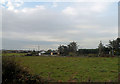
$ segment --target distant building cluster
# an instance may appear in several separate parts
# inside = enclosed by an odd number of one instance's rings
[[[120,38],[115,39],[117,40],[109,41],[109,44],[105,46],[101,43],[103,42],[101,40],[98,46],[98,48],[94,49],[78,49],[78,46],[76,42],[71,42],[67,45],[62,45],[58,46],[58,49],[56,50],[51,50],[51,49],[44,51],[46,50],[39,50],[39,47],[37,51],[33,50],[2,50],[2,53],[25,53],[25,56],[96,56],[94,57],[101,56],[109,56],[120,55]]]

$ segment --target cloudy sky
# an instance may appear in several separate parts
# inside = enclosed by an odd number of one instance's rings
[[[108,44],[109,40],[112,40],[117,38],[118,34],[118,3],[116,2],[23,2],[15,3],[8,1],[2,4],[2,33],[3,45],[3,49],[37,49],[38,44],[39,45],[41,50],[42,49],[57,49],[58,45],[62,44],[66,45],[70,42],[75,41],[79,44],[79,48],[97,48],[98,45],[101,40],[104,44]],[[0,14],[1,16],[1,11]]]

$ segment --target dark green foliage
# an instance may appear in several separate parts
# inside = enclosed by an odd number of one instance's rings
[[[50,49],[48,50],[47,50],[45,54],[49,54],[53,51]]]
[[[104,54],[104,50],[105,46],[103,45],[101,41],[100,42],[98,48],[99,51],[98,56],[102,56]]]
[[[32,84],[41,83],[45,82],[41,77],[37,75],[33,75],[29,73],[29,71],[26,67],[22,67],[19,63],[16,63],[15,59],[14,61],[14,57],[7,57],[9,56],[5,57],[5,55],[2,60],[2,84],[24,84],[22,83],[27,84]]]
[[[69,56],[76,56],[78,55],[74,52],[69,52]]]
[[[31,56],[37,56],[38,55],[38,51],[37,53],[34,49],[31,54],[33,55]]]
[[[66,46],[64,45],[60,45],[58,48],[58,52],[59,50],[60,55],[66,56],[67,55],[72,55],[72,57],[74,53],[75,55],[77,51],[77,47],[78,47],[76,42],[72,42],[70,43]]]
[[[102,43],[101,41],[97,49],[81,49],[77,50],[78,46],[76,42],[72,42],[67,45],[68,46],[62,45],[61,47],[61,44],[58,48],[58,52],[59,50],[60,55],[69,56],[74,56],[72,55],[76,56],[75,55],[81,56],[79,55],[85,56],[86,55],[93,54],[95,56],[110,56],[110,54],[113,55],[120,55],[120,38],[115,39],[117,40],[109,41],[109,45],[105,46],[102,44]]]
[[[109,54],[110,49],[108,47],[104,47],[104,54]]]
[[[60,55],[64,56],[68,55],[69,51],[67,46],[62,45],[61,47],[61,44],[58,48],[58,50],[60,54]]]
[[[76,53],[78,47],[76,42],[71,42],[68,46],[68,48],[69,52],[73,52]]]
[[[117,40],[109,41],[109,45],[107,45],[111,52],[112,52],[113,49],[113,54],[116,55],[120,55],[120,38],[115,39]]]
[[[78,55],[79,55],[92,54],[98,54],[98,49],[80,49],[77,51]]]

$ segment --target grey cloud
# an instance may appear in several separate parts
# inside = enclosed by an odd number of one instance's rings
[[[6,46],[3,48],[12,48],[10,49],[22,47],[26,45],[38,45],[36,44],[45,45],[50,45],[47,47],[53,46],[51,45],[57,45],[67,43],[68,43],[71,41],[76,41],[84,46],[89,47],[95,48],[96,45],[93,45],[96,43],[92,43],[90,47],[89,42],[90,41],[88,38],[96,39],[96,42],[100,42],[98,41],[105,37],[108,38],[112,37],[111,38],[111,39],[116,37],[117,35],[117,33],[113,31],[114,32],[110,31],[110,34],[109,31],[110,30],[114,30],[114,28],[117,28],[117,17],[118,16],[114,17],[116,13],[112,15],[113,14],[108,14],[108,16],[104,16],[107,12],[104,14],[100,13],[90,12],[90,16],[86,15],[79,10],[78,11],[77,10],[78,14],[77,16],[72,16],[63,14],[61,11],[57,11],[50,9],[51,10],[45,9],[47,10],[41,10],[37,9],[36,11],[31,12],[27,11],[26,13],[21,12],[16,13],[12,11],[8,11],[7,9],[3,9],[3,35],[4,41],[3,45]],[[53,41],[48,41],[36,37],[41,37],[43,36],[47,37],[51,37],[47,39],[53,39]],[[36,40],[28,39],[28,37],[35,38],[37,39]],[[85,28],[81,26],[81,25],[88,26]],[[73,31],[72,30],[78,31],[76,33]],[[80,27],[75,27],[78,25],[80,25]],[[13,35],[14,31],[16,33],[18,33]],[[108,32],[103,32],[107,30],[108,30]],[[92,26],[94,27],[95,25],[95,28],[92,28]],[[103,40],[106,42],[106,39]],[[57,48],[57,46],[56,47],[54,46],[54,48]],[[112,10],[111,12],[113,12]],[[93,40],[92,42],[94,42]],[[15,35],[17,36],[14,36]]]

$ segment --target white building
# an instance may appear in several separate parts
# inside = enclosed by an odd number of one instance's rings
[[[42,51],[38,53],[39,56],[44,54],[45,52],[46,51]]]

